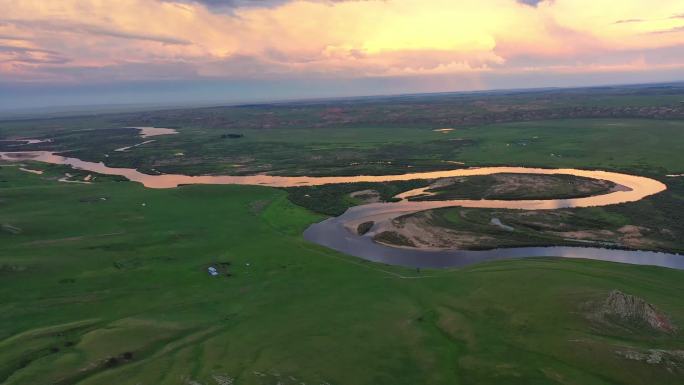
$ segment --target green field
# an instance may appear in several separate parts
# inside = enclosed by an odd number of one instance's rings
[[[566,385],[675,384],[684,382],[684,271],[583,260],[540,258],[502,261],[449,270],[416,270],[370,263],[306,242],[301,234],[307,226],[362,202],[349,193],[374,188],[385,201],[402,191],[426,185],[428,181],[324,186],[283,190],[253,186],[184,186],[174,189],[148,189],[118,177],[97,176],[92,185],[57,182],[68,171],[78,181],[89,173],[27,161],[23,167],[46,172],[40,176],[19,170],[20,165],[0,162],[0,384],[5,385],[237,385],[562,384]],[[564,243],[533,226],[550,226],[560,214],[570,230],[614,231],[628,225],[652,229],[650,249],[684,251],[684,179],[664,175],[684,173],[684,130],[682,88],[625,88],[503,94],[414,96],[371,100],[138,112],[0,122],[0,138],[53,138],[53,142],[20,147],[25,150],[67,151],[70,156],[148,172],[307,175],[389,174],[460,167],[492,165],[588,168],[620,171],[657,178],[668,185],[668,191],[631,204],[563,211],[543,218],[521,218],[519,213],[470,209],[464,220],[458,208],[438,211],[437,226],[489,234],[510,245]],[[597,321],[591,309],[616,289],[645,299],[680,327],[676,333],[658,332],[637,322]],[[113,150],[143,141],[127,126],[176,127],[180,134],[152,138],[156,141],[122,153]],[[489,224],[493,214],[522,231],[512,235]],[[473,180],[467,196],[489,189],[489,184]],[[647,352],[665,357],[651,362],[636,358]],[[0,151],[16,151],[11,142],[0,142]],[[210,265],[218,268],[220,276],[208,275]],[[446,126],[455,129],[447,134],[433,131]]]
[[[397,173],[457,167],[451,161],[464,162],[468,165],[511,165],[615,169],[653,175],[684,172],[684,135],[684,87],[680,84],[657,85],[453,94],[434,94],[204,108],[195,108],[123,113],[93,113],[80,116],[0,121],[0,139],[17,137],[52,138],[53,142],[24,147],[39,150],[68,151],[71,156],[93,161],[106,161],[110,166],[135,167],[146,172],[198,174],[214,173],[247,175],[262,172],[286,175],[345,175]],[[140,142],[131,126],[175,127],[181,134],[152,138],[156,141],[123,153],[113,150]],[[0,142],[0,150],[8,150],[7,143]],[[451,133],[433,131],[452,127]]]
[[[599,299],[615,288],[641,296],[670,315],[674,323],[684,324],[684,310],[679,294],[684,287],[683,271],[584,261],[538,259],[493,263],[452,271],[415,271],[366,263],[304,242],[299,235],[306,225],[321,218],[291,204],[281,191],[260,187],[198,186],[153,191],[134,184],[106,180],[90,185],[62,184],[6,166],[2,168],[2,256],[0,380],[3,384],[152,384],[219,383],[216,379],[234,378],[238,384],[412,384],[421,383],[444,384],[669,384],[681,379],[681,369],[670,371],[666,366],[627,361],[615,353],[619,350],[674,349],[682,346],[682,337],[594,324],[586,319],[581,309],[587,301]],[[206,266],[228,261],[231,276],[209,277]]]
[[[394,127],[332,128],[309,129],[305,128],[259,129],[241,131],[245,137],[238,139],[221,139],[222,130],[201,130],[190,127],[179,127],[180,134],[153,138],[155,142],[122,153],[113,150],[141,142],[133,130],[110,130],[76,131],[50,136],[47,127],[38,137],[54,137],[55,142],[25,148],[69,151],[69,155],[90,161],[106,161],[108,165],[120,167],[135,167],[147,172],[198,174],[208,173],[249,174],[264,172],[286,175],[347,175],[401,173],[461,167],[448,161],[466,162],[466,166],[487,165],[506,165],[613,169],[659,175],[684,172],[684,155],[680,149],[684,147],[684,121],[603,119],[599,120],[563,120],[503,124],[460,128],[446,134],[419,127],[398,128]],[[2,127],[11,125],[0,123],[0,132],[7,136],[20,131]]]

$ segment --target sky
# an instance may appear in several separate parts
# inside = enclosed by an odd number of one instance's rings
[[[162,104],[259,101],[364,95],[660,82],[684,80],[684,1],[678,0],[379,0],[0,0],[0,110],[61,105],[129,104]]]

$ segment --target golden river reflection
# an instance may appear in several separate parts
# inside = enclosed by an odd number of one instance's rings
[[[44,151],[33,152],[10,152],[0,153],[0,159],[11,161],[34,161],[55,164],[69,165],[73,168],[102,174],[121,176],[150,188],[171,188],[186,184],[219,184],[260,185],[272,187],[285,187],[310,186],[343,183],[404,181],[420,179],[434,179],[450,177],[462,177],[502,173],[527,174],[565,174],[596,179],[607,180],[625,188],[596,196],[568,199],[526,200],[459,200],[412,202],[406,201],[365,205],[366,209],[376,206],[383,211],[418,211],[433,208],[455,206],[478,208],[503,208],[532,210],[600,206],[637,201],[665,190],[667,185],[650,178],[613,172],[575,169],[554,169],[515,167],[489,167],[458,169],[443,171],[424,172],[395,175],[382,175],[338,176],[326,177],[257,175],[245,176],[193,176],[172,174],[152,175],[142,173],[134,169],[109,167],[102,163],[89,162]]]
[[[679,255],[639,251],[612,250],[597,248],[571,247],[528,247],[479,251],[402,249],[377,244],[368,236],[359,236],[351,230],[361,222],[370,221],[377,223],[419,211],[447,207],[496,208],[509,209],[540,210],[602,206],[636,201],[665,190],[666,185],[656,180],[644,177],[612,172],[571,169],[553,169],[514,167],[483,167],[396,175],[336,177],[290,177],[263,175],[243,176],[219,176],[153,175],[144,174],[134,169],[108,167],[102,163],[89,162],[62,156],[50,152],[36,151],[32,152],[0,152],[0,159],[7,161],[31,161],[67,165],[74,168],[101,174],[121,176],[150,188],[171,188],[186,184],[221,184],[260,185],[274,187],[289,187],[361,182],[382,182],[487,175],[501,173],[534,174],[565,174],[611,181],[620,187],[616,190],[597,196],[567,199],[527,200],[459,200],[435,201],[407,201],[368,204],[350,208],[342,215],[310,226],[303,235],[305,239],[342,252],[372,261],[405,266],[437,268],[460,266],[491,260],[537,256],[549,256],[593,259],[627,263],[663,266],[684,269],[684,257]],[[420,191],[415,190],[399,195],[406,197],[414,195]]]

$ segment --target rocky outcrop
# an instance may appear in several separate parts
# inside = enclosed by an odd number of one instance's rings
[[[676,332],[677,328],[669,319],[665,314],[660,311],[654,306],[641,298],[626,294],[618,290],[614,290],[609,295],[595,312],[594,316],[604,322],[621,326],[642,328],[645,327],[654,331],[670,334]]]

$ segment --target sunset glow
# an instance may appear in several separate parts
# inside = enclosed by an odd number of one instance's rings
[[[112,82],[221,79],[226,80],[277,80],[298,78],[335,79],[386,78],[401,82],[404,77],[425,77],[425,83],[415,91],[430,91],[430,76],[454,76],[448,84],[449,89],[458,90],[506,86],[484,78],[541,72],[548,74],[657,73],[661,71],[681,71],[684,67],[684,5],[678,0],[657,1],[626,0],[619,3],[606,0],[550,0],[544,1],[488,0],[479,2],[444,0],[327,1],[323,0],[258,1],[64,0],[46,2],[41,0],[0,0],[0,81],[4,83],[59,84],[98,84]]]

